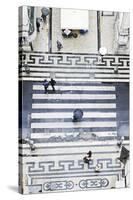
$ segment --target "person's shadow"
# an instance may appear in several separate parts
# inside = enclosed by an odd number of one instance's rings
[[[13,190],[11,191],[16,192],[18,193],[18,186],[9,185],[11,186],[7,186],[9,190]]]

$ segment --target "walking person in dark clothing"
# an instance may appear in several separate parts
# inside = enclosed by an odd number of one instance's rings
[[[60,49],[63,48],[63,46],[60,41],[57,40],[57,47],[58,51],[62,50]]]
[[[53,91],[55,91],[55,87],[54,87],[56,83],[56,82],[52,77],[51,80],[48,82],[51,84]]]
[[[40,32],[40,19],[38,18],[37,17],[36,22],[37,32]]]
[[[89,159],[90,157],[91,159],[92,153],[92,151],[89,151],[87,154]]]
[[[32,42],[29,42],[30,48],[31,46],[31,51],[34,51]]]
[[[48,89],[47,91],[49,84],[49,83],[45,78],[43,85],[44,85],[45,93],[48,93]]]
[[[26,62],[23,66],[25,68],[25,72],[28,74],[30,74],[30,68]]]
[[[90,151],[86,154],[88,155],[83,158],[83,160],[84,162],[89,164],[90,161],[92,156],[92,151]]]

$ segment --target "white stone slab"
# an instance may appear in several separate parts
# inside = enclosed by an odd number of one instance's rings
[[[47,139],[53,136],[65,138],[67,134],[68,135],[69,133],[69,135],[71,134],[72,136],[73,132],[67,133],[58,132],[46,133],[41,132],[39,133],[31,133],[31,138],[34,139]],[[115,131],[102,131],[94,132],[93,130],[93,134],[94,134],[98,137],[107,137],[116,136],[117,134],[117,132]],[[86,134],[90,135],[91,137],[92,132],[87,132]],[[74,134],[75,136],[79,134],[79,132],[74,132]]]
[[[116,95],[114,94],[33,94],[32,97],[34,99],[69,99],[67,100],[74,99],[78,100],[81,99],[96,99],[94,100],[99,99],[116,99]]]
[[[58,108],[63,109],[73,109],[80,108],[78,109],[87,108],[85,109],[89,108],[98,109],[98,108],[103,109],[111,109],[109,108],[113,109],[116,108],[116,104],[114,103],[90,103],[84,104],[82,103],[78,104],[74,103],[76,104],[69,103],[71,104],[64,103],[64,104],[59,103],[61,104],[48,103],[42,104],[44,103],[33,103],[32,105],[32,109],[60,109]]]
[[[109,121],[107,122],[75,122],[77,123],[69,122],[63,122],[55,123],[57,122],[49,123],[31,123],[31,128],[83,128],[87,127],[85,128],[101,127],[115,127],[117,126],[116,122]]]
[[[67,118],[72,118],[73,113],[71,112],[65,112],[51,113],[47,112],[45,113],[31,113],[31,118],[34,119],[49,119],[51,118],[58,119],[62,118],[60,119]],[[115,112],[111,112],[110,114],[110,112],[106,113],[102,112],[84,112],[84,118],[116,118],[116,114]]]

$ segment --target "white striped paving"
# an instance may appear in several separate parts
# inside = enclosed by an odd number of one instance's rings
[[[80,77],[85,78],[89,78],[90,76],[90,74],[89,73],[83,74],[82,75],[82,70],[81,73],[77,74],[79,73],[71,73],[73,74],[69,73],[71,74],[67,73],[57,73],[55,74],[56,78],[63,78],[61,77],[67,78],[71,78],[69,77],[74,78],[82,78]],[[94,74],[95,77],[102,78],[116,78],[114,77],[119,78],[129,78],[129,74]],[[30,72],[32,73],[28,74],[29,77],[29,74],[32,78],[32,76],[35,77],[33,76],[38,77],[45,77],[50,78],[50,71],[49,73],[45,72],[47,73],[40,73]],[[21,74],[20,72],[20,76],[26,76],[27,74],[26,72],[22,72]]]
[[[32,119],[48,119],[52,118],[57,119],[62,118],[60,119],[67,118],[72,118],[72,112],[58,112],[58,114],[56,113],[51,113],[48,112],[44,113],[32,113],[31,116]],[[84,118],[116,118],[116,113],[114,112],[105,113],[103,112],[104,113],[100,112],[84,112]]]
[[[59,103],[61,104],[51,103],[33,103],[32,105],[32,109],[77,109],[75,108],[81,109],[85,108],[88,109],[92,108],[93,109],[112,109],[116,108],[116,104],[114,103],[82,103],[78,104],[74,103],[76,104],[68,103],[69,104],[65,103],[63,104]]]
[[[34,76],[39,77],[43,76],[42,77],[44,76],[45,77],[50,77],[50,73],[38,73],[30,72],[30,74],[25,73],[27,72],[24,72],[20,73],[20,76],[26,76],[27,75],[33,77],[31,76],[35,77]]]
[[[118,73],[129,73],[129,70],[118,70]]]
[[[95,74],[95,77],[102,78],[116,78],[114,77],[119,78],[129,78],[129,74]]]
[[[50,65],[46,64],[37,64],[37,66],[33,64],[28,63],[30,64],[27,65],[31,68],[41,69],[45,69],[45,71],[47,66],[47,69],[51,69],[52,72],[52,67],[54,67],[53,69],[54,71],[56,66],[57,72],[60,67],[60,70],[68,69],[69,71],[69,68],[76,69],[81,69],[79,68],[86,69],[94,69],[92,68],[97,69],[101,69],[112,70],[118,65],[114,66],[106,66],[101,64],[99,65],[87,65],[89,64],[83,65],[62,65],[58,64],[60,65],[56,64],[58,65],[54,64],[48,64]],[[118,70],[125,69],[129,70],[130,69],[129,66],[118,66],[118,68],[117,66]],[[23,66],[21,69],[25,69]]]
[[[70,78],[70,77],[74,78],[75,77],[80,78],[80,77],[84,78],[88,78],[89,76],[89,72],[86,76],[86,74],[80,74],[82,73],[76,74],[77,73],[70,74],[66,73],[68,74],[64,73],[56,73],[56,77],[64,77],[68,78],[66,77]],[[41,73],[43,72],[40,73],[32,72],[28,75],[35,77],[33,76],[38,77],[49,77],[50,79],[50,71],[49,73],[45,72],[47,73]],[[20,72],[20,76],[24,76],[27,75],[26,72],[22,72],[21,74]]]
[[[96,86],[98,85],[94,86],[84,86],[78,85],[80,86],[56,86],[56,89],[59,90],[65,91],[70,90],[71,92],[71,90],[75,91],[75,90],[90,91],[115,91],[115,86]],[[44,86],[42,85],[33,85],[33,90],[44,90]]]
[[[90,149],[93,153],[94,151],[93,158],[94,166],[96,166],[97,162],[97,157],[103,158],[106,159],[106,158],[108,159],[109,157],[113,159],[114,165],[116,164],[115,161],[119,156],[119,153],[115,147],[114,149],[111,145],[111,148],[104,146],[104,148],[101,148],[101,149],[94,146],[91,147],[87,148],[80,148],[80,151],[78,146],[78,148],[71,149],[73,148],[61,148],[59,149],[53,148],[53,150],[49,149],[51,148],[45,149],[38,149],[32,153],[33,155],[37,155],[37,152],[38,152],[39,155],[37,156],[33,156],[32,158],[32,162],[36,162],[37,163],[42,161],[43,163],[44,161],[44,156],[40,156],[43,155],[45,155],[45,161],[48,162],[49,162],[50,159],[56,162],[60,160],[60,159],[66,161],[75,159],[75,161],[77,161],[83,159],[83,158]],[[31,162],[31,151],[30,149],[24,149],[23,152],[24,155],[28,155],[23,157],[23,163]],[[38,171],[40,178],[42,175],[42,184],[44,184],[44,176],[40,170],[40,172]],[[94,172],[94,169],[90,170],[94,173],[94,179],[96,176],[100,177],[100,175]],[[56,175],[54,174],[57,173],[58,178],[59,176],[58,174],[56,170],[56,172],[53,172],[53,179]],[[86,171],[87,173],[88,169],[88,165],[85,165]],[[108,172],[109,174],[114,173],[112,168],[112,170]],[[107,169],[104,163],[103,162],[103,166],[107,171]],[[99,153],[97,156],[97,152],[101,152],[102,152],[99,156]],[[66,178],[64,177],[68,174],[63,174],[63,178]],[[40,180],[39,178],[38,184],[40,184]],[[78,155],[73,155],[73,153],[76,154]],[[123,169],[119,168],[121,172],[121,170]],[[46,143],[44,143],[45,145],[46,147]],[[105,150],[102,149],[106,148],[105,149]],[[49,175],[52,176],[52,174]],[[88,177],[89,176],[85,177],[88,178]],[[56,178],[55,182],[57,180]],[[78,181],[74,182],[77,183],[77,182]],[[115,151],[116,153],[113,152]],[[34,171],[33,174],[34,176]],[[101,171],[100,174],[102,173]],[[30,156],[28,156],[29,154]],[[60,176],[62,176],[61,174]],[[64,142],[63,143],[64,145]],[[110,153],[107,153],[108,152]],[[66,155],[67,154],[69,155]],[[87,174],[88,176],[88,173]],[[91,174],[92,176],[92,173]],[[35,176],[36,178],[36,175]],[[51,182],[51,179],[50,180]],[[36,182],[35,183],[36,185]]]
[[[83,74],[82,75],[82,71],[81,73],[69,73],[71,74],[67,73],[56,73],[56,77],[58,78],[59,77],[66,77],[71,78],[69,77],[75,78],[73,77],[81,78],[79,77],[86,78],[90,76],[89,73]]]
[[[91,99],[96,99],[94,100],[103,99],[101,100],[108,99],[116,99],[116,95],[114,94],[33,94],[32,98],[35,99],[63,99],[68,100],[72,99],[76,100],[85,99],[83,100],[88,99],[88,100]]]
[[[58,78],[58,80],[56,77],[56,82],[66,82],[64,83],[68,82],[71,83],[69,82],[74,83],[79,83],[94,82],[129,82],[129,79],[126,79],[122,78],[124,79],[118,78],[120,77],[113,79],[115,78],[110,78],[110,79],[105,77],[104,79],[100,78],[94,79],[96,78],[80,79],[78,78],[76,79],[62,78]],[[19,79],[19,80],[26,81],[44,81],[44,78],[32,77],[22,77],[20,78]],[[26,74],[26,76],[30,76],[28,75]]]
[[[43,143],[35,143],[37,148],[39,147],[44,148],[48,147],[47,148],[49,149],[51,146],[54,150],[54,148],[58,148],[60,152],[60,149],[64,149],[62,147],[68,148],[69,147],[75,148],[77,147],[78,149],[80,145],[83,149],[84,146],[87,150],[88,148],[88,146],[91,145],[92,147],[92,149],[95,145],[99,145],[97,147],[101,149],[102,147],[104,151],[105,149],[105,147],[110,148],[112,148],[113,147],[118,149],[118,147],[116,146],[118,142],[118,140],[105,140],[103,141],[99,140],[95,141],[97,140],[93,140],[91,141],[89,142],[91,143],[86,144],[86,141],[83,141],[82,143],[79,141],[72,141],[68,143],[69,142],[64,142],[63,144],[59,143],[47,143],[47,146],[46,145],[46,144],[42,142]],[[19,144],[20,147],[24,147],[25,148],[30,146],[27,144]],[[129,144],[129,140],[124,140],[123,143],[123,145],[127,145],[129,145]],[[129,146],[128,146],[128,150],[129,148]],[[43,134],[45,134],[44,132]]]
[[[50,137],[54,136],[59,137],[59,136],[63,138],[64,135],[64,139],[66,135],[70,135],[74,133],[72,132],[67,133],[69,134],[65,133],[55,132],[49,133],[45,133],[41,132],[39,133],[31,133],[31,138],[34,139],[48,139]],[[100,132],[93,132],[93,134],[94,134],[98,137],[107,137],[116,136],[117,132],[115,131],[102,131]],[[79,135],[79,132],[74,132],[75,137],[77,135]],[[92,132],[87,132],[86,134],[91,136]]]
[[[65,67],[63,65],[61,69],[60,66],[56,66],[56,68],[47,67],[46,69],[46,66],[42,67],[34,67],[30,66],[30,65],[29,63],[30,71],[34,71],[41,72],[39,71],[48,72],[67,72],[65,73],[70,72],[80,72],[78,73],[86,72],[84,73],[88,72],[92,72],[96,73],[100,72],[103,73],[101,72],[106,73],[104,72],[109,73],[114,73],[114,71],[115,67],[111,67],[95,66],[80,66],[80,68],[77,68],[77,65],[75,69],[75,66],[71,66],[71,68]],[[117,70],[118,68],[118,72],[123,73],[129,73],[129,68],[127,67],[118,67]],[[22,66],[21,71],[25,71],[25,68],[23,67]]]
[[[93,128],[97,127],[95,128],[100,127],[116,127],[116,122],[75,122],[77,123],[69,122],[61,122],[59,123],[54,122],[50,123],[31,123],[31,128]]]
[[[78,86],[56,86],[56,90],[73,91],[75,90],[80,91],[115,91],[115,86],[84,86],[80,85],[80,83],[94,81],[103,82],[103,79],[99,79],[91,78],[89,73],[96,73],[95,76],[101,76],[101,74],[96,74],[100,72],[103,73],[108,73],[106,74],[102,74],[102,78],[106,78],[106,81],[112,79],[112,75],[114,75],[114,78],[118,77],[118,75],[112,74],[107,74],[115,71],[111,68],[104,68],[98,69],[91,67],[87,66],[82,69],[74,68],[75,69],[69,68],[62,69],[60,68],[31,68],[31,73],[30,76],[34,75],[35,76],[42,76],[49,77],[51,72],[56,72],[56,81],[63,82],[75,83],[79,82]],[[53,122],[31,122],[31,128],[37,129],[46,128],[87,128],[91,128],[95,127],[96,128],[100,127],[103,128],[112,128],[117,126],[116,121],[111,121],[80,122],[76,123],[70,122],[59,122],[61,123]],[[113,94],[34,94],[34,89],[39,91],[44,90],[44,85],[33,85],[33,94],[32,99],[63,99],[67,100],[68,99],[78,100],[83,99],[83,100],[88,99],[86,100],[92,99],[97,100],[101,99],[102,100],[106,100],[110,99],[115,100],[117,95]],[[83,104],[61,103],[32,103],[32,109],[65,109],[70,109],[81,108],[107,109],[111,109],[116,108],[116,103],[108,103],[87,103]],[[48,113],[50,112],[42,113],[36,112],[38,113],[32,113],[31,116],[32,119],[56,119],[71,118],[73,113],[69,112],[56,112]],[[114,112],[84,112],[84,118],[116,118],[116,113]],[[31,138],[48,138],[54,136],[63,136],[66,134],[73,134],[73,132],[69,133],[58,133],[52,132],[54,133],[31,133]],[[105,131],[97,132],[93,133],[98,136],[105,137],[117,135],[116,131]],[[39,78],[33,78],[33,80],[37,80]],[[120,78],[123,77],[119,75],[119,79]],[[124,72],[126,70],[123,70],[123,74]],[[32,71],[37,71],[33,73]]]
[[[67,73],[74,72],[85,73],[89,72],[87,73],[93,73],[91,72],[96,73],[100,72],[103,73],[101,72],[106,73],[104,72],[108,73],[112,73],[115,71],[112,69],[94,69],[87,67],[89,68],[80,68],[82,69],[70,68],[71,69],[67,68],[69,69],[65,68],[67,69],[53,68],[44,68],[46,67],[42,68],[36,67],[37,68],[30,67],[30,71],[32,72],[33,71],[41,72],[39,71],[43,72],[41,71],[46,72],[67,72],[65,73],[69,72]],[[23,70],[25,70],[24,66],[22,69]]]
[[[102,78],[114,78],[112,77],[116,78],[114,77],[125,78],[129,78],[129,75],[127,74],[94,74],[95,77]],[[76,77],[81,78],[79,77],[85,78],[90,77],[90,74],[88,73],[89,74],[85,73],[87,74],[82,74],[82,71],[81,74],[75,74],[77,73],[70,74],[60,73],[56,73],[56,77],[58,78],[59,77],[72,77],[72,78]]]
[[[70,143],[66,142],[62,143],[64,144],[60,143],[47,143],[47,147],[45,143],[35,143],[37,148],[41,147],[42,148],[46,148],[44,149],[48,148],[48,151],[51,146],[53,149],[58,148],[59,150],[59,151],[64,148],[62,148],[62,147],[66,148],[71,147],[71,149],[73,149],[77,147],[78,149],[80,145],[81,147],[86,149],[87,152],[88,146],[86,142],[87,141],[83,141],[82,143],[79,141],[73,141],[69,142]],[[109,149],[109,148],[114,149],[112,148],[118,149],[117,145],[118,141],[119,140],[106,140],[102,141],[98,140],[97,141],[93,140],[91,140],[89,144],[91,145],[91,148],[94,148],[96,144],[96,148],[98,148],[98,151],[103,148],[104,150],[105,148],[105,147]],[[123,145],[128,145],[128,150],[129,148],[129,140],[124,140],[123,143]],[[27,144],[19,144],[20,147],[24,147],[25,148],[30,146]],[[42,134],[47,134],[45,133],[44,133]],[[112,130],[111,132],[113,132]]]
[[[45,161],[49,163],[49,159],[51,159],[56,162],[61,159],[62,160],[71,160],[75,159],[75,161],[77,161],[83,159],[83,158],[90,149],[93,153],[94,152],[93,156],[94,166],[96,166],[97,162],[97,157],[103,158],[105,159],[110,157],[111,158],[115,161],[119,156],[119,151],[118,153],[115,147],[114,149],[111,145],[112,149],[108,148],[105,146],[105,150],[94,147],[86,148],[79,150],[79,148],[75,149],[70,148],[66,149],[61,148],[59,149],[55,149],[51,151],[51,149],[37,149],[37,151],[34,151],[33,155],[37,155],[37,153],[38,152],[39,155],[37,156],[33,156],[32,158],[32,162],[44,162],[44,156],[40,156],[42,155],[40,154],[45,155]],[[23,157],[23,163],[31,162],[31,149],[24,149],[23,152],[24,155],[28,155]],[[44,184],[44,174],[43,176],[41,171],[37,173],[41,174],[38,176],[41,177],[42,175],[42,184]],[[93,171],[95,170],[93,169],[92,169],[94,177],[98,176],[99,177],[101,176]],[[53,172],[53,178],[55,177],[55,173],[57,173],[58,178],[59,176],[56,170],[55,172]],[[88,165],[85,165],[86,171],[87,172],[88,170]],[[108,172],[109,174],[114,173],[112,168],[112,170]],[[63,174],[63,178],[66,178],[64,177],[68,174]],[[102,152],[100,155],[96,153],[97,152]],[[40,180],[39,178],[38,184],[40,184]],[[73,155],[73,153],[77,154],[78,155]],[[115,151],[117,153],[115,153],[111,151]],[[87,177],[85,178],[88,178],[88,173],[87,173]],[[50,174],[50,178],[52,175],[52,174]],[[44,143],[45,145],[47,144],[45,143]],[[82,171],[81,174],[83,174]],[[121,168],[120,171],[122,170]],[[102,173],[101,171],[100,174]],[[104,153],[105,151],[105,155]],[[30,156],[28,156],[29,154]],[[60,176],[62,176],[61,174]],[[63,143],[64,145],[64,142]],[[108,152],[110,153],[107,153]],[[67,154],[69,155],[66,155]],[[34,175],[34,172],[33,173]],[[92,173],[91,174],[92,176]],[[36,175],[35,176],[36,178]],[[51,182],[51,179],[50,180]]]

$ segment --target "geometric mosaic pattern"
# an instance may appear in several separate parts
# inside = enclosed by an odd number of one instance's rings
[[[122,173],[123,165],[117,158],[118,158],[120,154],[119,149],[116,145],[117,141],[103,142],[92,142],[87,144],[86,142],[81,143],[78,142],[69,144],[67,143],[45,145],[41,143],[35,144],[35,151],[31,151],[28,145],[24,144],[20,146],[20,151],[23,146],[23,150],[20,155],[20,165],[23,166],[23,173],[25,182],[23,182],[24,186],[24,193],[32,193],[56,191],[86,190],[100,188],[110,188],[115,186],[115,182],[119,179]],[[93,152],[91,161],[89,165],[83,162],[83,158],[90,149]],[[95,167],[97,164],[101,164],[101,168],[100,172],[95,172]],[[124,142],[125,147],[129,149],[128,142]],[[21,162],[22,157],[22,163]]]
[[[74,78],[78,79],[75,81],[80,81],[81,77],[81,71],[82,73],[82,77],[84,81],[95,81],[122,82],[128,82],[129,80],[129,56],[127,55],[111,55],[111,54],[101,57],[97,54],[56,54],[52,53],[52,54],[40,52],[28,52],[30,53],[21,52],[19,56],[20,66],[20,78],[24,77],[23,78],[23,80],[42,80],[49,77],[51,72],[54,72],[57,80],[62,81],[66,80],[65,79],[69,80],[73,78]],[[30,68],[31,73],[28,76],[25,72],[25,70],[22,66],[25,62],[26,61]],[[119,72],[115,75],[114,70],[117,66]],[[72,77],[71,78],[70,73],[72,73]]]

